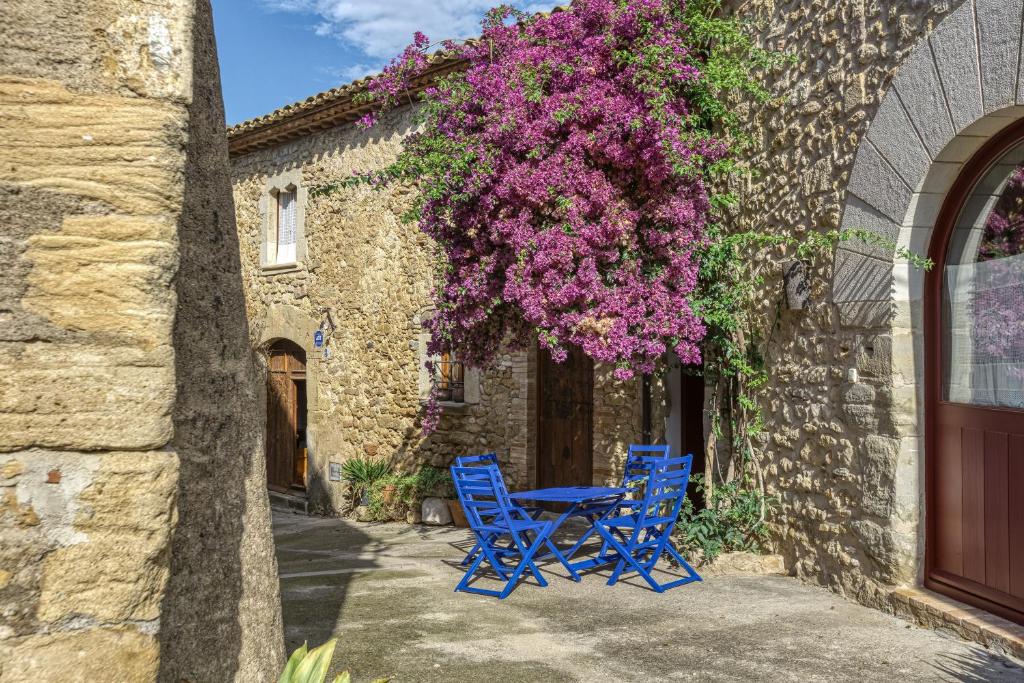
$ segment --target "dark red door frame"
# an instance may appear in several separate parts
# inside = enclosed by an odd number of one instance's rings
[[[991,138],[971,157],[949,191],[938,216],[929,247],[929,256],[935,265],[925,276],[925,503],[925,518],[926,522],[924,583],[927,587],[1011,620],[1024,624],[1024,613],[979,595],[975,592],[969,593],[951,584],[956,583],[935,568],[935,550],[937,546],[935,456],[938,446],[938,423],[937,410],[942,402],[942,303],[943,274],[949,243],[963,208],[976,186],[1008,149],[1024,140],[1024,118],[1009,126]],[[1004,412],[1018,417],[1019,411],[993,409],[992,412]]]

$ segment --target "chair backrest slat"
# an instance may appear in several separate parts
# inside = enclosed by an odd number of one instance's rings
[[[457,467],[470,467],[484,465],[491,465],[498,466],[498,459],[495,451],[477,455],[458,456],[454,459]]]
[[[667,445],[652,445],[630,444],[623,472],[622,487],[627,489],[636,497],[641,496],[648,477],[648,470],[644,464],[651,460],[664,460],[670,457],[671,447]]]
[[[511,527],[511,518],[512,506],[497,466],[492,464],[464,467],[453,465],[450,469],[457,495],[471,527],[476,530],[493,523],[495,512],[507,526]],[[487,510],[487,520],[481,517],[481,510]]]
[[[637,528],[646,528],[651,520],[669,518],[664,534],[670,534],[680,510],[685,496],[692,464],[693,455],[655,460],[651,459],[645,463],[649,477],[639,511],[639,517],[637,521]]]

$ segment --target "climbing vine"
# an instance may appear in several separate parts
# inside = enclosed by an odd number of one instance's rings
[[[768,381],[760,351],[766,314],[757,299],[765,280],[763,250],[776,249],[807,260],[831,252],[841,239],[875,239],[868,233],[816,233],[802,240],[764,230],[737,232],[724,221],[738,198],[727,190],[731,176],[751,172],[740,163],[750,142],[733,105],[737,96],[763,102],[773,97],[763,85],[765,72],[789,57],[757,48],[741,18],[724,14],[721,0],[576,0],[566,9],[531,17],[504,6],[487,14],[479,39],[462,43],[441,41],[443,51],[466,65],[417,93],[419,130],[405,139],[397,161],[380,172],[360,175],[317,189],[326,193],[353,184],[413,183],[420,191],[405,219],[416,223],[437,248],[430,355],[454,349],[469,366],[487,367],[501,350],[539,342],[558,362],[574,345],[598,362],[611,364],[619,381],[654,372],[670,350],[690,368],[703,368],[711,393],[712,434],[707,447],[709,464],[704,483],[707,509],[721,509],[720,524],[747,524],[729,538],[762,538],[767,497],[754,446],[762,424],[757,395]],[[359,97],[373,109],[359,124],[371,127],[383,112],[411,101],[415,81],[431,63],[429,38],[419,35]],[[428,433],[437,425],[437,402],[431,401],[423,426]],[[728,515],[740,491],[743,505],[757,515]]]

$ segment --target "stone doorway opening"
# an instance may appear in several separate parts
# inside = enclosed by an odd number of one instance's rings
[[[267,417],[266,454],[268,488],[275,493],[305,498],[307,487],[307,411],[306,376],[306,355],[303,349],[290,340],[277,340],[268,350]]]
[[[1019,623],[1024,623],[1024,501],[1016,493],[1024,482],[1024,390],[1020,387],[1024,364],[1021,300],[1024,276],[1024,122],[1018,121],[991,138],[967,163],[948,195],[937,220],[930,254],[937,266],[926,277],[926,332],[927,497],[928,501],[925,586]]]
[[[579,349],[571,348],[566,359],[560,363],[555,363],[546,349],[540,349],[538,354],[537,459],[536,467],[538,488],[585,485],[593,485],[593,444],[594,362]]]

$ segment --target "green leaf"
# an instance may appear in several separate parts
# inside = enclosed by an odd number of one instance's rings
[[[308,643],[304,642],[302,646],[294,651],[288,660],[285,667],[278,680],[278,683],[291,683],[293,680],[294,673],[300,663],[306,655],[308,650]]]
[[[296,669],[291,683],[323,683],[326,677],[338,639],[334,638],[309,652]]]

